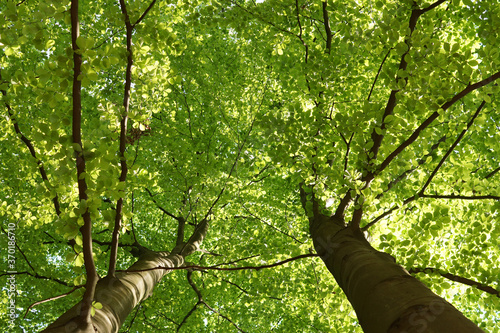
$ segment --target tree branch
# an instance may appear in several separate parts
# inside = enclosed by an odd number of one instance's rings
[[[444,136],[439,139],[430,149],[430,152],[422,157],[418,162],[418,166],[411,169],[405,171],[396,178],[389,182],[387,186],[387,190],[382,193],[379,194],[375,197],[378,199],[382,197],[384,193],[388,191],[394,186],[404,179],[405,179],[408,174],[414,171],[421,165],[425,163],[427,159],[427,157],[431,156],[433,151],[437,149],[439,146],[439,144],[446,141],[447,137],[445,134]]]
[[[217,197],[209,208],[207,212],[204,217],[204,220],[206,220],[221,197],[224,192],[228,182],[237,164],[242,151],[252,131],[253,127],[255,123],[256,117],[254,117],[240,147],[239,147],[237,155],[231,167],[231,168],[222,188]],[[260,103],[258,107],[259,111],[262,106],[267,89],[267,80],[263,90],[262,97]]]
[[[494,175],[500,171],[500,167],[497,168],[484,177],[486,179],[493,177]]]
[[[4,103],[7,109],[8,114],[10,120],[14,127],[15,132],[23,143],[25,144],[29,151],[31,155],[37,162],[38,168],[43,181],[48,183],[48,177],[45,169],[41,160],[37,157],[36,152],[32,143],[21,131],[19,127],[18,122],[10,105],[6,100]],[[59,199],[57,192],[54,198],[52,199],[56,213],[59,217],[61,213]],[[4,90],[0,90],[4,97],[7,96],[7,92]],[[0,73],[0,83],[2,80],[1,71]]]
[[[300,241],[295,237],[291,235],[290,235],[274,226],[266,221],[255,215],[254,215],[244,204],[243,207],[251,216],[252,217],[260,221],[273,229],[286,236],[301,244],[305,244],[301,241]],[[246,216],[241,216],[237,215],[239,216],[235,216],[235,218],[249,218]]]
[[[426,189],[431,183],[433,178],[444,163],[448,157],[453,151],[454,149],[460,142],[467,131],[472,125],[474,121],[486,103],[484,99],[468,123],[466,127],[459,135],[452,145],[450,146],[448,150],[441,159],[437,166],[434,169],[423,186],[419,194],[421,196],[423,195]]]
[[[179,267],[162,267],[160,266],[143,270],[120,270],[120,272],[124,272],[128,273],[149,271],[154,270],[181,270],[185,269],[200,270],[210,270],[227,271],[250,270],[258,270],[270,268],[282,265],[300,259],[310,257],[319,257],[319,254],[305,254],[294,257],[268,265],[254,266],[232,267],[227,268],[223,267],[209,266],[205,266],[191,265]]]
[[[127,129],[128,115],[130,103],[133,58],[132,39],[133,26],[131,25],[130,20],[124,0],[120,0],[120,5],[121,11],[125,18],[126,36],[127,62],[123,102],[123,112],[120,124],[120,141],[119,152],[121,172],[119,179],[119,183],[125,183],[128,170],[127,161],[125,155],[127,137],[126,139]],[[115,275],[119,236],[119,232],[121,228],[123,204],[125,194],[122,188],[120,198],[117,200],[114,229],[112,235],[110,256],[108,270],[108,276],[114,277]]]
[[[71,0],[71,26],[73,57],[74,66],[72,96],[73,101],[72,112],[72,127],[73,145],[75,149],[78,186],[80,205],[86,206],[88,197],[86,192],[87,188],[85,177],[85,160],[83,154],[83,150],[81,136],[81,112],[82,108],[81,103],[81,81],[79,77],[81,74],[82,56],[77,41],[80,34],[79,12],[78,7],[79,3],[78,0]],[[82,215],[84,223],[80,230],[82,237],[82,245],[84,257],[84,262],[87,279],[85,287],[85,292],[83,296],[80,316],[79,320],[83,321],[84,326],[90,325],[92,303],[94,296],[95,289],[98,278],[93,257],[92,242],[92,223],[88,207],[85,207],[85,211]]]
[[[395,157],[399,155],[402,151],[416,140],[419,136],[421,132],[425,129],[438,117],[440,113],[444,112],[458,101],[467,95],[471,92],[480,88],[500,78],[500,72],[497,72],[489,77],[471,85],[469,85],[456,95],[447,102],[442,105],[439,112],[437,111],[433,112],[410,136],[410,137],[398,146],[377,168],[375,173],[370,173],[364,178],[369,180],[373,179],[374,175],[379,173],[383,171],[392,161]]]
[[[39,274],[35,272],[34,274],[26,271],[27,272],[17,272],[1,273],[0,276],[17,275],[28,275],[35,278],[39,279],[48,280],[55,282],[68,287],[71,285],[63,281],[56,278],[40,275]]]
[[[269,21],[264,20],[263,18],[259,16],[254,13],[243,7],[235,1],[234,0],[230,0],[231,3],[249,14],[257,18],[262,22],[271,26],[277,30],[285,33],[298,38],[300,39],[300,37],[292,32],[289,31],[278,27],[273,23]]]
[[[148,7],[136,22],[132,25],[132,29],[134,29],[146,16],[151,9],[152,9],[156,2],[156,0],[153,0]]]
[[[183,217],[180,217],[176,216],[169,212],[159,205],[157,201],[155,200],[153,195],[151,191],[147,188],[144,189],[148,192],[148,193],[152,199],[152,200],[155,204],[163,213],[176,220],[180,222],[182,218]]]
[[[424,268],[412,268],[407,271],[411,274],[423,273],[428,274],[436,273],[445,278],[452,281],[471,286],[495,296],[500,297],[500,292],[492,287],[467,278],[462,277],[449,273],[443,272],[442,270],[435,268],[431,268],[428,267]]]
[[[179,332],[179,331],[184,323],[186,323],[187,319],[191,316],[200,304],[202,304],[201,301],[198,301],[193,307],[184,317],[180,324],[179,323],[176,331]]]
[[[389,215],[396,210],[400,208],[400,206],[396,205],[390,209],[386,211],[377,217],[369,223],[363,227],[362,226],[361,231],[365,231],[369,229],[372,226],[385,217]],[[401,207],[417,199],[415,195],[404,200],[401,206]]]
[[[476,196],[472,196],[452,195],[439,195],[421,194],[423,195],[419,195],[419,197],[424,198],[445,199],[452,199],[471,200],[500,200],[500,196],[488,195]]]
[[[446,0],[439,0],[424,9],[413,9],[410,16],[409,23],[409,27],[410,31],[409,35],[405,38],[404,42],[407,48],[405,52],[402,54],[399,66],[398,71],[406,71],[408,63],[405,58],[408,53],[410,52],[411,46],[410,38],[414,31],[418,20],[421,15],[443,3]],[[394,109],[397,104],[396,95],[401,89],[393,89],[391,92],[382,117],[380,129],[383,131],[386,127],[385,120],[388,116],[393,114]],[[375,160],[377,156],[384,137],[384,133],[378,134],[375,127],[371,134],[371,138],[374,144],[371,148],[368,156],[369,160]],[[379,73],[382,67],[382,66],[390,52],[389,50],[379,69]],[[408,75],[403,78],[405,85],[408,83]],[[396,81],[401,79],[397,73],[396,77]],[[371,90],[368,99],[371,95],[372,91]]]
[[[323,1],[322,6],[323,17],[323,21],[326,34],[326,51],[329,55],[330,54],[331,48],[332,38],[332,34],[329,22],[329,18],[327,8],[327,1]]]
[[[398,71],[405,71],[408,64],[405,57],[409,52],[411,48],[410,38],[416,26],[418,19],[424,12],[419,9],[413,9],[409,20],[409,24],[410,34],[406,37],[404,42],[406,45],[406,51],[402,54],[399,66]],[[393,114],[394,109],[397,104],[396,95],[401,89],[392,89],[384,111],[381,121],[380,129],[385,131],[386,125],[385,120],[388,116]],[[384,135],[383,133],[378,134],[376,130],[377,128],[375,126],[371,134],[371,139],[374,143],[369,152],[368,157],[368,161],[376,160]],[[405,85],[408,81],[408,75],[402,79],[405,81]],[[396,74],[396,81],[400,80],[399,74]],[[388,55],[391,50],[386,54]]]
[[[79,286],[77,286],[73,287],[73,289],[66,293],[56,296],[48,298],[44,300],[38,301],[30,305],[27,309],[23,318],[23,319],[26,318],[27,314],[28,314],[30,309],[37,305],[62,298],[67,296],[74,292],[76,290],[83,287],[83,285]]]
[[[230,323],[239,331],[243,333],[246,333],[241,328],[228,317],[222,314],[217,310],[208,305],[205,301],[202,300],[201,303],[207,307],[207,308],[213,312],[218,314],[221,317]]]
[[[178,331],[180,327],[194,311],[199,304],[203,304],[205,306],[211,311],[218,314],[218,315],[226,320],[230,323],[237,329],[241,332],[245,332],[244,331],[240,329],[236,323],[235,323],[229,318],[210,306],[204,301],[201,293],[195,284],[192,279],[192,271],[188,271],[187,276],[188,282],[192,288],[195,292],[198,298],[198,301],[188,314],[186,315],[178,329]]]
[[[382,68],[390,53],[392,49],[391,47],[383,59],[381,64],[380,65],[377,73],[372,84],[369,94],[367,98],[368,102],[370,99],[375,85],[377,81]]]

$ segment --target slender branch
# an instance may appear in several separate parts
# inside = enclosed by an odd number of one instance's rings
[[[217,264],[210,267],[216,267],[221,266],[232,265],[238,262],[254,258],[261,256],[259,255],[254,255],[250,256],[234,260],[229,262]]]
[[[130,20],[124,0],[120,0],[120,7],[125,19],[126,35],[127,62],[125,78],[125,83],[123,99],[123,111],[120,123],[120,143],[119,150],[121,173],[119,179],[119,183],[125,183],[128,171],[127,161],[125,156],[127,127],[128,117],[130,102],[132,75],[133,58],[132,39],[133,27],[130,22]],[[125,195],[124,190],[120,190],[121,194],[119,199],[117,200],[116,209],[114,228],[111,241],[112,243],[111,247],[108,271],[108,276],[113,277],[115,276],[118,246],[119,236],[119,232],[121,228],[123,204]]]
[[[348,163],[350,151],[350,145],[352,141],[354,134],[354,132],[353,132],[350,137],[348,142],[346,142],[347,148],[346,147],[346,152],[344,158],[344,163],[343,178],[345,177],[345,173],[346,173],[348,167]],[[345,139],[344,140],[345,142]]]
[[[183,93],[184,100],[188,114],[188,126],[191,140],[194,140],[192,129],[191,121],[192,123],[191,114],[191,109],[187,101],[187,94],[185,90],[183,89],[184,90]]]
[[[332,38],[332,34],[329,22],[329,18],[327,8],[327,1],[323,1],[322,7],[324,26],[326,34],[326,51],[329,55],[330,54],[331,48]]]
[[[189,312],[185,315],[180,324],[179,323],[176,331],[179,332],[179,331],[184,324],[187,320],[194,312],[198,307],[198,306],[202,304],[201,301],[198,301]]]
[[[303,30],[302,25],[300,19],[300,14],[299,9],[298,0],[295,0],[296,14],[298,24],[299,28],[299,33],[298,37],[305,49],[305,63],[309,62],[308,61],[309,47],[305,42],[303,38]]]
[[[163,213],[176,220],[180,222],[182,218],[174,215],[166,210],[158,204],[158,203],[154,198],[154,196],[151,191],[147,188],[144,189],[148,192],[148,193],[152,199],[152,200],[155,204]]]
[[[15,242],[15,246],[21,254],[25,260],[28,265],[35,274],[36,274],[36,271],[29,261],[26,256],[22,250],[19,246],[17,242]],[[2,227],[2,231],[6,234],[8,235],[8,234]]]
[[[230,323],[239,331],[245,333],[241,328],[228,317],[224,315],[217,310],[208,305],[205,301],[201,301],[203,305],[204,305],[210,310],[215,313],[216,313],[221,317]]]
[[[472,196],[452,195],[437,195],[423,194],[419,196],[423,198],[445,199],[451,199],[472,200],[500,200],[500,196],[488,195],[476,196]]]
[[[189,284],[196,294],[198,299],[197,303],[193,306],[191,310],[186,314],[181,322],[178,326],[177,329],[177,333],[181,328],[182,326],[198,307],[198,306],[202,304],[202,300],[203,300],[201,293],[197,287],[192,280],[192,271],[187,270],[187,279]]]
[[[260,221],[273,229],[286,236],[291,238],[295,241],[301,244],[305,244],[301,241],[300,241],[295,237],[283,231],[264,220],[259,217],[255,215],[244,205],[243,206],[243,207],[251,216],[252,217]],[[235,216],[235,218],[249,218],[246,216]]]
[[[404,200],[401,206],[396,205],[383,213],[362,228],[361,229],[362,231],[366,231],[372,226],[396,210],[405,205],[419,198],[445,199],[473,200],[500,200],[500,196],[489,195],[477,196],[448,195],[436,195],[418,194],[408,198]]]
[[[448,0],[439,0],[434,3],[423,9],[421,9],[421,12],[424,13],[431,10],[440,5],[446,1]]]
[[[301,40],[303,44],[305,44],[303,40],[302,35],[303,31],[302,26],[300,19],[300,15],[299,10],[298,0],[295,0],[296,14],[296,16],[299,28],[299,34],[298,36],[300,40]]]
[[[233,286],[245,294],[249,296],[259,297],[263,295],[259,293],[254,294],[243,288],[239,285],[226,279],[220,277],[214,273],[207,272],[205,271],[200,271],[206,273],[228,284]],[[266,297],[267,298],[276,300],[281,301],[284,299],[272,296],[263,296]]]
[[[425,163],[427,159],[427,157],[431,156],[433,151],[434,151],[438,148],[440,143],[446,142],[447,136],[445,135],[439,139],[430,149],[430,152],[422,157],[422,158],[418,160],[418,166],[405,171],[396,178],[389,182],[387,186],[387,190],[382,193],[379,194],[375,197],[378,199],[380,198],[386,193],[394,186],[400,182],[404,179],[406,179],[406,176],[417,169],[418,167],[419,166]]]
[[[78,7],[79,3],[78,0],[71,0],[71,28],[74,70],[73,77],[72,98],[73,102],[72,111],[72,128],[73,144],[75,149],[78,187],[80,204],[87,202],[87,186],[85,178],[85,160],[83,154],[83,150],[81,136],[81,112],[82,108],[81,103],[81,81],[78,77],[81,75],[82,55],[76,42],[80,34],[79,12]],[[85,292],[83,296],[80,318],[87,325],[91,319],[91,310],[96,284],[98,279],[95,265],[93,257],[92,242],[92,223],[88,206],[82,215],[84,223],[80,230],[82,237],[82,245],[84,257],[84,263],[87,279],[85,287]]]
[[[401,71],[406,71],[408,63],[406,60],[406,56],[410,51],[411,47],[410,38],[415,29],[417,22],[419,18],[422,14],[430,9],[429,8],[424,11],[420,9],[413,9],[410,16],[409,23],[409,27],[410,31],[409,35],[405,38],[406,50],[401,56],[398,72]],[[401,89],[392,89],[384,111],[381,121],[380,129],[383,131],[386,127],[385,119],[390,115],[392,115],[397,104],[396,95]],[[376,132],[377,127],[375,127],[371,134],[371,139],[373,142],[373,146],[372,146],[368,155],[369,157],[369,161],[376,160],[384,136],[383,132],[379,134]],[[406,85],[408,81],[408,76],[406,76],[403,79],[405,82]],[[400,80],[399,74],[396,75],[396,80]],[[437,4],[433,4],[433,5],[437,6]]]
[[[490,294],[500,297],[500,291],[492,287],[482,283],[473,280],[468,278],[466,278],[449,273],[443,272],[442,270],[435,268],[431,268],[428,267],[424,268],[412,268],[407,271],[411,274],[423,273],[428,274],[436,273],[445,278],[452,281],[471,286]]]
[[[135,200],[134,199],[134,191],[132,191],[131,205],[131,209],[132,215],[130,219],[131,229],[131,230],[134,240],[135,243],[138,243],[138,241],[136,237],[135,229],[134,224],[133,217],[135,205],[134,204]]]
[[[34,274],[26,271],[27,272],[17,272],[1,273],[0,276],[17,275],[28,275],[35,278],[39,279],[48,280],[55,282],[68,287],[70,286],[70,284],[59,279],[42,275],[39,275],[39,274],[35,272]]]
[[[192,273],[194,273],[190,270],[188,270],[187,273],[187,278],[188,282],[192,288],[195,292],[197,296],[199,301],[202,301],[203,299],[202,295],[198,288],[197,287],[194,283],[192,279]]]
[[[37,157],[36,152],[32,143],[21,131],[19,127],[18,122],[10,105],[6,100],[4,103],[6,107],[8,112],[9,118],[14,127],[16,133],[20,139],[26,146],[30,152],[31,156],[37,161],[38,168],[43,181],[48,183],[48,177],[45,169],[41,160]],[[52,199],[56,213],[59,217],[61,213],[59,199],[59,198],[56,192],[54,199]],[[7,96],[6,90],[0,90],[4,97]],[[0,82],[2,81],[1,72],[0,73]]]
[[[442,166],[448,157],[453,151],[454,149],[459,143],[460,142],[467,131],[472,125],[474,121],[486,103],[484,100],[483,101],[478,108],[468,123],[466,127],[459,135],[455,141],[449,148],[448,150],[441,159],[437,166],[434,169],[428,178],[426,182],[422,188],[420,192],[421,196],[423,194],[432,181],[433,178]]]
[[[237,329],[241,332],[245,332],[239,328],[237,324],[232,321],[231,319],[226,316],[222,314],[217,310],[208,305],[203,299],[202,295],[200,291],[195,284],[192,279],[192,271],[188,271],[187,276],[188,282],[192,288],[195,292],[198,298],[198,301],[188,314],[184,317],[183,321],[180,326],[179,324],[178,330],[188,317],[192,314],[199,304],[203,304],[205,306],[210,310],[226,320],[230,323]]]
[[[141,301],[136,308],[135,312],[130,322],[126,331],[126,333],[130,332],[130,330],[135,321],[136,318],[138,313],[141,308],[142,304],[143,301]]]
[[[500,167],[497,168],[484,177],[486,179],[493,177],[494,175],[500,171]]]
[[[424,9],[413,9],[409,21],[409,27],[410,31],[409,35],[405,38],[404,42],[406,45],[406,51],[402,54],[399,66],[398,71],[406,71],[408,63],[406,60],[406,55],[410,52],[411,46],[410,38],[414,31],[418,20],[421,15],[443,3],[446,0],[439,0]],[[401,90],[399,89],[393,89],[391,92],[382,117],[380,128],[383,131],[386,127],[385,119],[390,115],[392,115],[397,104],[396,94]],[[382,131],[379,135],[376,130],[375,126],[371,134],[371,139],[373,144],[368,155],[369,161],[374,161],[376,159],[384,137],[384,133]],[[366,180],[367,185],[373,178],[372,175],[368,173]],[[408,82],[408,75],[402,78],[405,82],[405,86]],[[396,80],[400,80],[401,79],[397,73]]]
[[[226,179],[222,188],[217,197],[207,211],[206,216],[205,214],[204,221],[211,214],[213,209],[221,197],[224,192],[228,182],[237,164],[242,151],[252,131],[253,127],[255,123],[256,117],[254,117],[240,147],[239,147],[237,155],[232,165],[229,173]],[[258,111],[262,107],[264,99],[267,89],[267,80],[263,90],[262,98],[258,107]]]
[[[380,65],[377,73],[372,84],[369,94],[367,98],[368,102],[370,100],[372,93],[374,89],[374,87],[377,81],[382,68],[390,53],[392,49],[393,48],[390,48],[387,53],[383,59],[382,63]]]
[[[156,0],[153,0],[148,7],[136,22],[132,25],[132,29],[134,29],[146,16],[151,9],[152,9],[156,2]]]
[[[30,305],[27,309],[23,318],[24,319],[25,319],[31,308],[40,304],[59,299],[67,296],[74,292],[76,290],[83,287],[83,285],[79,285],[81,286],[77,286],[73,287],[73,289],[66,293],[56,296],[48,298],[44,300],[38,301]]]
[[[305,254],[294,257],[268,265],[254,266],[232,267],[227,267],[205,266],[191,265],[179,267],[164,267],[160,266],[152,268],[141,270],[120,270],[120,272],[132,273],[135,272],[142,272],[156,270],[181,270],[185,269],[200,270],[212,270],[227,271],[250,270],[258,270],[270,268],[282,265],[300,259],[310,257],[319,257],[319,254]]]
[[[263,169],[260,170],[257,174],[253,176],[254,177],[252,178],[257,180],[252,180],[247,183],[246,186],[248,186],[254,183],[255,183],[259,182],[268,177],[270,176],[268,175],[266,175],[258,179],[255,179],[258,177],[266,170],[272,165],[270,164],[266,164]]]
[[[385,217],[389,215],[396,210],[400,208],[400,206],[399,205],[395,205],[390,209],[386,211],[377,217],[372,221],[360,229],[365,232],[367,230],[372,226]],[[401,206],[401,207],[417,199],[415,195],[404,200]]]

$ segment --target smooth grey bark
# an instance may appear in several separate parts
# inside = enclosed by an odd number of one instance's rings
[[[169,268],[183,266],[185,262],[184,258],[198,250],[208,230],[208,222],[204,219],[197,227],[188,241],[177,246],[170,252],[155,252],[141,247],[141,253],[138,260],[125,272],[117,272],[115,278],[106,277],[99,280],[96,287],[94,301],[101,303],[103,307],[94,314],[91,326],[83,324],[80,316],[81,302],[75,305],[45,329],[42,333],[112,333],[117,332],[124,322],[126,318],[138,304],[152,295],[154,288],[170,270],[166,269],[151,269],[159,267]]]
[[[396,263],[394,258],[386,253],[375,250],[369,243],[359,229],[345,227],[343,221],[338,218],[325,216],[317,213],[316,216],[310,218],[310,231],[316,250],[335,279],[344,292],[356,312],[359,322],[365,333],[468,333],[484,332],[449,303],[435,294],[422,283],[413,277],[402,267]]]

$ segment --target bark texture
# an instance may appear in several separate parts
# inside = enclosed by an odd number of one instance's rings
[[[167,268],[180,267],[186,263],[184,258],[199,250],[201,244],[207,233],[209,225],[208,220],[202,220],[195,229],[187,242],[179,244],[170,252],[154,252],[138,245],[140,252],[139,259],[125,272],[117,272],[114,277],[110,276],[100,279],[97,284],[94,296],[94,301],[101,303],[103,307],[95,312],[90,325],[81,320],[82,301],[75,305],[45,329],[41,333],[113,333],[117,332],[133,309],[142,301],[152,295],[154,287],[161,281],[162,277],[170,272]],[[153,269],[160,267],[162,269]]]
[[[122,325],[128,315],[137,304],[146,299],[151,295],[155,286],[168,271],[164,269],[155,269],[141,272],[117,272],[115,278],[107,277],[99,280],[96,287],[95,296],[95,301],[99,302],[103,305],[102,309],[98,310],[92,318],[93,327],[82,327],[77,320],[80,316],[81,303],[77,304],[60,317],[42,332],[58,332],[62,333],[75,332],[117,332]],[[184,257],[178,254],[171,254],[164,252],[159,252],[147,251],[128,269],[131,271],[143,270],[158,267],[178,267],[184,265]]]
[[[317,213],[314,218],[310,218],[310,229],[316,250],[329,270],[345,293],[356,312],[359,321],[365,333],[461,333],[484,332],[449,303],[435,294],[422,283],[413,277],[402,267],[396,263],[393,257],[386,253],[375,250],[368,242],[359,229],[344,227],[344,223],[334,217],[329,217]]]

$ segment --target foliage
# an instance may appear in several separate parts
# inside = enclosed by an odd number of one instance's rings
[[[360,224],[373,246],[394,256],[398,262],[488,332],[500,328],[499,276],[500,240],[499,208],[500,123],[498,79],[500,63],[500,2],[460,0],[431,2],[421,1],[259,1],[125,1],[131,23],[139,21],[131,35],[133,60],[129,110],[123,106],[128,56],[125,18],[117,1],[80,1],[80,36],[76,41],[82,60],[82,146],[73,143],[73,61],[70,3],[57,1],[10,1],[0,4],[1,133],[0,170],[2,231],[15,222],[17,247],[17,325],[27,331],[41,330],[82,297],[82,288],[61,299],[29,307],[36,302],[68,292],[86,282],[82,235],[83,213],[90,212],[96,269],[100,277],[107,275],[117,201],[124,198],[117,269],[124,270],[134,262],[134,241],[154,251],[171,250],[176,244],[180,216],[186,220],[186,235],[208,215],[211,223],[201,251],[187,258],[192,265],[232,267],[265,265],[312,251],[306,215],[299,198],[299,184],[308,184],[326,211],[333,213],[347,194],[355,200],[344,212],[348,221],[362,208]],[[171,272],[156,288],[155,293],[134,310],[123,327],[124,332],[184,331],[189,332],[286,332],[361,332],[353,309],[319,258],[311,257],[268,269],[229,271],[203,270]],[[120,123],[126,110],[129,121],[124,158],[120,156]],[[75,153],[85,157],[86,172],[76,174]],[[411,28],[413,8],[429,8]],[[78,177],[86,182],[88,199],[79,198]],[[126,181],[119,181],[124,160],[128,166]],[[1,248],[7,248],[7,238],[2,236]],[[467,286],[464,277],[480,288]],[[2,261],[2,274],[9,270]]]

